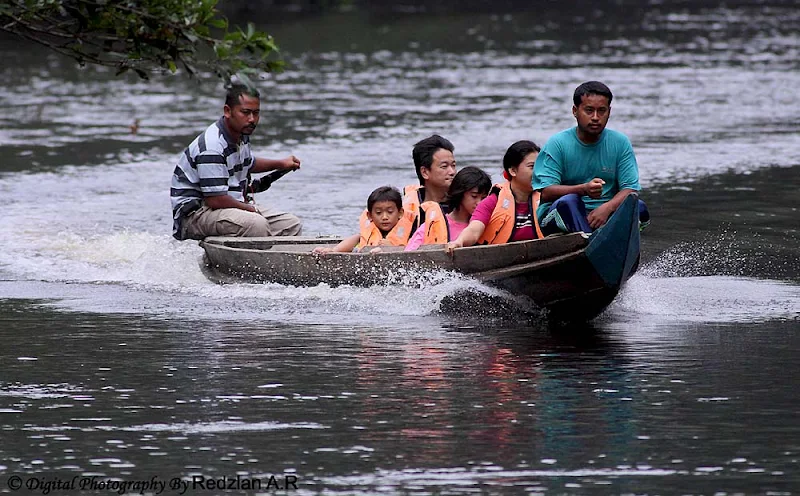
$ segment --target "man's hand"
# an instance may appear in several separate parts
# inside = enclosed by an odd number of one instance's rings
[[[610,216],[613,212],[613,206],[608,203],[606,203],[590,212],[587,216],[588,221],[590,226],[593,230],[602,227],[607,221]]]
[[[591,198],[596,199],[600,198],[602,194],[602,187],[605,183],[605,181],[599,178],[595,178],[588,182],[583,184],[584,188],[583,195]]]
[[[292,155],[282,159],[270,159],[256,156],[254,165],[250,172],[253,173],[259,173],[273,171],[287,171],[285,172],[296,170],[300,168],[300,161],[296,156]]]
[[[296,156],[292,155],[280,160],[281,164],[281,169],[286,170],[286,169],[291,170],[296,170],[300,168],[301,162]]]

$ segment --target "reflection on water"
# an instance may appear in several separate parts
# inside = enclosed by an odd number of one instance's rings
[[[703,492],[722,490],[735,480],[738,491],[784,490],[792,485],[797,451],[793,418],[779,413],[791,410],[793,383],[760,379],[800,365],[794,353],[796,323],[753,325],[745,332],[728,324],[709,326],[652,323],[644,317],[634,323],[609,322],[585,333],[564,335],[542,328],[461,326],[420,331],[341,326],[269,326],[201,321],[194,323],[49,311],[19,300],[0,309],[5,330],[12,321],[19,331],[4,334],[4,381],[0,386],[0,417],[4,432],[0,454],[6,473],[95,474],[101,477],[170,476],[295,473],[307,490],[386,492],[428,490],[447,487],[478,491],[487,484],[500,490],[527,487],[572,492],[597,489],[650,492],[668,486]],[[766,441],[740,443],[742,431]],[[770,356],[771,360],[743,360],[743,348],[749,357]],[[35,343],[25,338],[36,331]]]

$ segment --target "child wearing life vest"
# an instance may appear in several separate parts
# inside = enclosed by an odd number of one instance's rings
[[[424,244],[441,244],[456,239],[459,235],[469,224],[470,218],[477,205],[486,197],[491,189],[492,185],[490,176],[479,168],[470,166],[462,169],[457,173],[448,189],[445,205],[449,213],[445,215],[440,204],[433,202],[424,202],[420,207],[425,213],[425,221],[415,232],[406,246],[405,251],[415,250]]]
[[[344,239],[333,248],[323,247],[314,248],[313,253],[322,254],[333,252],[352,252],[355,248],[363,249],[369,247],[374,248],[382,246],[404,246],[408,240],[413,219],[410,215],[406,215],[403,208],[403,200],[400,192],[395,187],[383,186],[374,190],[367,199],[367,209],[359,218],[360,232]]]
[[[500,244],[509,242],[543,238],[535,213],[538,202],[538,193],[534,193],[531,182],[534,164],[541,148],[532,141],[525,140],[516,142],[509,147],[503,159],[504,177],[508,182],[493,187],[491,193],[476,207],[469,224],[456,239],[446,245],[445,250],[451,254],[455,248],[471,246],[477,244]]]

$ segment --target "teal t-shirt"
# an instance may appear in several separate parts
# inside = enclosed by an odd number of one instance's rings
[[[612,199],[615,194],[624,189],[640,190],[638,166],[630,141],[623,133],[605,128],[598,141],[592,144],[584,144],[577,138],[577,126],[553,135],[545,144],[535,161],[532,185],[534,190],[540,190],[552,185],[576,185],[585,183],[597,177],[605,181],[600,199],[593,199],[587,196],[581,197],[588,212]],[[537,215],[541,220],[553,202],[541,203],[537,211]]]

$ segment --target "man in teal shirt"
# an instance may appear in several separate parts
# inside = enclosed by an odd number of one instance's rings
[[[573,98],[573,114],[577,122],[576,126],[556,134],[547,141],[538,156],[534,166],[533,189],[541,192],[541,203],[537,211],[542,231],[545,235],[561,231],[570,232],[582,231],[588,233],[604,225],[628,194],[637,193],[640,188],[637,162],[629,139],[622,133],[606,128],[611,111],[612,93],[606,85],[597,81],[590,81],[577,86]],[[650,219],[644,202],[639,201],[640,221],[646,223]]]

